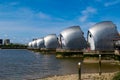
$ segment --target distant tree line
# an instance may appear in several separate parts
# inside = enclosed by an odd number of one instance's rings
[[[11,43],[7,45],[0,45],[0,48],[3,49],[26,49],[27,47],[27,45],[21,44],[17,44]]]

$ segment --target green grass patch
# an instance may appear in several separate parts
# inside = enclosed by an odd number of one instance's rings
[[[120,72],[119,72],[117,73],[116,73],[112,80],[120,80]]]

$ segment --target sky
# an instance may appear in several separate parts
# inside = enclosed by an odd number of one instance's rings
[[[120,33],[120,0],[0,0],[0,37],[1,39],[5,39],[7,38],[11,40],[11,42],[16,43],[21,43],[25,44],[32,40],[34,38],[39,38],[49,35],[47,34],[52,34],[54,33],[58,35],[59,35],[60,32],[66,28],[72,26],[80,26],[80,27],[84,33],[85,38],[87,36],[87,32],[90,27],[95,24],[102,21],[111,21],[115,24],[116,24],[118,30]]]

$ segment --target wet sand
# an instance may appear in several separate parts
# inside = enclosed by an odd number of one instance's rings
[[[98,73],[92,73],[88,74],[86,73],[81,75],[81,80],[112,80],[112,79],[116,72],[112,72],[114,73],[102,73],[100,77]],[[78,74],[70,74],[72,75],[59,76],[55,76],[41,79],[35,79],[38,80],[78,80],[79,77]]]

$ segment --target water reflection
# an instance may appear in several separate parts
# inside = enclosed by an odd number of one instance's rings
[[[36,53],[26,50],[0,50],[0,80],[19,80],[28,79],[41,78],[54,75],[58,75],[71,74],[78,73],[78,67],[77,65],[79,61],[81,61],[82,60],[78,58],[76,59],[56,59],[56,58],[54,54],[48,55],[46,54],[44,55],[40,53]],[[82,73],[91,73],[99,72],[99,68],[98,63],[83,63],[82,66]],[[102,63],[102,72],[111,72],[118,71],[119,69],[118,65],[114,64],[106,63]]]

